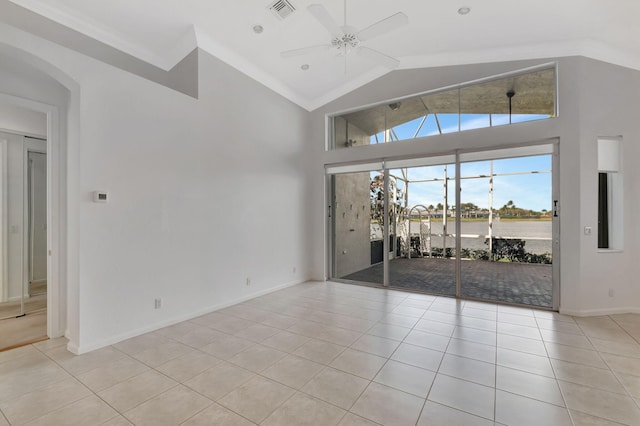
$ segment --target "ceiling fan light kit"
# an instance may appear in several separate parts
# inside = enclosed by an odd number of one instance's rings
[[[340,28],[322,4],[310,4],[307,9],[310,13],[331,35],[330,44],[312,46],[281,52],[283,58],[305,55],[318,51],[337,50],[339,56],[345,56],[345,74],[346,72],[346,57],[355,51],[360,56],[372,59],[379,64],[391,69],[396,68],[400,61],[377,50],[362,46],[363,42],[385,34],[408,24],[408,18],[404,13],[399,12],[373,24],[360,31],[353,27],[347,25],[347,8],[344,0],[344,25]]]

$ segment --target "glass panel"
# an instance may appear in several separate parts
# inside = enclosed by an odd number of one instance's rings
[[[476,129],[483,128],[491,127],[491,114],[461,114],[460,119],[460,125],[461,131],[472,130]]]
[[[390,130],[390,135],[391,141],[399,140],[403,140],[415,138],[417,133],[421,130],[421,123],[424,117],[428,113],[425,106],[422,102],[420,98],[413,98],[388,104],[388,109],[386,110],[387,118],[387,126]]]
[[[434,115],[436,126],[438,130],[438,134],[450,133],[459,131],[459,89],[453,89],[445,91],[422,96],[421,99],[429,113]]]
[[[600,172],[598,174],[598,248],[609,248],[609,208],[608,203],[609,199],[608,190],[608,173]]]
[[[467,130],[549,118],[555,115],[555,70],[552,68],[467,86],[460,89],[460,111],[463,116],[461,130]]]
[[[338,278],[383,285],[383,245],[384,189],[384,175],[380,171],[334,174],[334,202],[333,206],[334,230],[334,252],[333,277]]]
[[[550,118],[556,116],[556,88],[555,67],[546,69],[464,85],[451,89],[410,97],[369,108],[334,117],[334,149],[412,139],[428,136],[476,129]]]
[[[430,114],[424,117],[423,116],[424,121],[416,136],[416,138],[419,138],[428,136],[432,136],[440,134],[439,123],[435,114]]]
[[[552,229],[551,214],[552,192],[551,155],[537,156],[461,163],[461,292],[462,296],[552,308]]]
[[[443,165],[427,166],[396,169],[390,171],[391,180],[397,182],[396,214],[391,217],[396,231],[395,235],[396,249],[389,264],[390,286],[418,290],[431,293],[455,295],[455,241],[452,235],[455,225],[451,216],[455,210],[444,207],[455,205],[455,165]]]
[[[512,123],[537,120],[550,118],[556,116],[556,88],[555,69],[552,68],[515,76],[505,80],[511,83],[510,89],[514,94],[512,98],[511,119]]]
[[[386,126],[386,115],[385,106],[380,106],[364,110],[358,111],[334,118],[334,137],[335,149],[339,149],[372,144],[383,143],[387,141]]]

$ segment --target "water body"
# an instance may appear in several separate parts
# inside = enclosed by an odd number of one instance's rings
[[[504,221],[494,220],[493,225],[493,236],[501,238],[517,238],[525,241],[525,251],[532,253],[540,254],[552,252],[552,221],[526,221],[508,220]],[[461,222],[462,248],[477,249],[489,249],[485,242],[489,234],[488,220],[481,222]],[[443,226],[442,219],[432,219],[431,224],[432,240],[432,247],[442,247],[442,238],[432,234],[443,234]],[[447,235],[455,234],[456,224],[453,219],[447,222]],[[411,222],[411,234],[418,234],[420,227],[420,222]],[[455,247],[455,238],[450,236],[446,240],[447,247]]]

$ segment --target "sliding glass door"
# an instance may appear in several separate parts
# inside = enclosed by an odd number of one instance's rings
[[[374,170],[361,171],[335,174],[332,178],[333,196],[332,207],[334,252],[332,277],[380,285],[384,285],[384,270],[383,265],[385,245],[383,240],[386,233],[384,226],[384,206],[386,195],[384,184],[384,172]]]
[[[545,155],[461,163],[460,219],[461,223],[461,266],[460,279],[462,296],[473,298],[485,299],[552,308],[552,193],[551,154]]]
[[[397,200],[391,200],[397,213],[391,217],[391,225],[395,230],[396,251],[389,263],[389,286],[447,295],[456,295],[455,265],[456,251],[454,233],[455,209],[455,164],[447,162],[455,158],[438,158],[434,159],[422,159],[424,164],[411,167],[402,167],[389,170],[390,178],[399,189]]]
[[[462,152],[445,156],[388,161],[354,171],[353,166],[333,167],[329,172],[332,184],[332,278],[445,295],[551,308],[557,307],[557,249],[559,229],[557,211],[557,199],[552,170],[558,156],[554,154],[555,144],[549,144],[480,152]]]

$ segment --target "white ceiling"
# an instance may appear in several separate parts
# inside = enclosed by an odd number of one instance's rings
[[[297,10],[283,21],[267,10],[273,0],[10,0],[17,4],[166,70],[174,65],[196,46],[216,56],[303,107],[312,110],[390,71],[360,56],[349,56],[346,75],[343,59],[330,52],[317,52],[294,58],[282,58],[279,52],[331,42],[328,33],[308,12],[307,7],[314,2],[323,4],[337,23],[343,22],[343,0],[289,0]],[[583,55],[634,68],[640,69],[640,0],[634,0],[431,0],[347,0],[348,25],[361,29],[397,12],[403,12],[410,18],[408,26],[366,42],[366,46],[400,59],[400,68],[409,68],[573,55]],[[264,26],[263,34],[255,34],[251,29],[256,23]],[[464,16],[456,13],[461,6],[471,7],[471,12]],[[300,68],[302,64],[310,64],[306,72]]]

